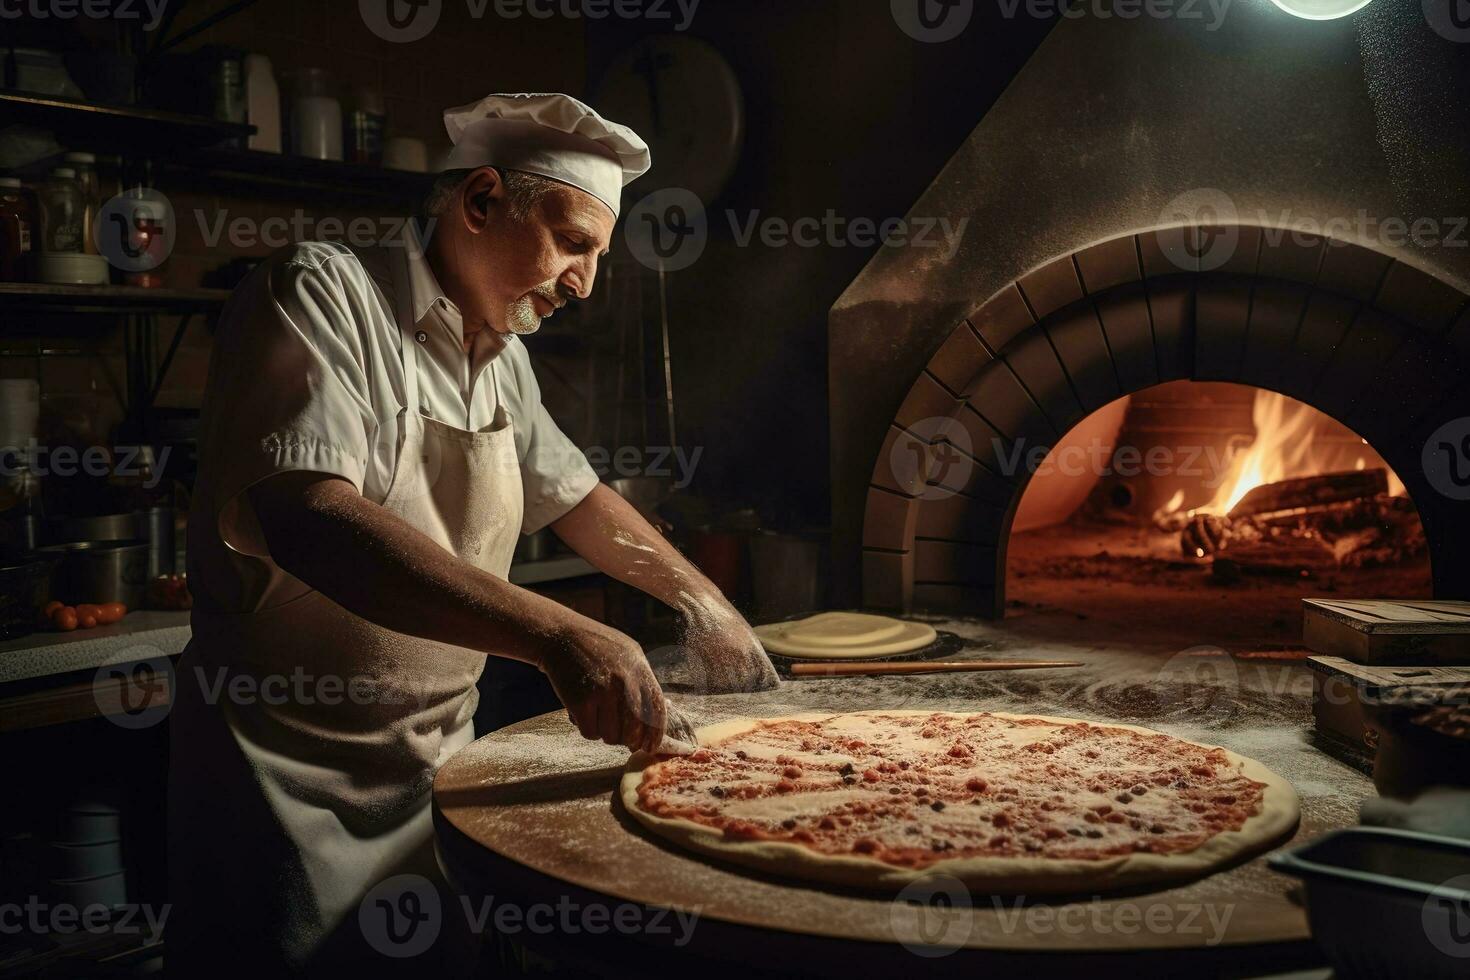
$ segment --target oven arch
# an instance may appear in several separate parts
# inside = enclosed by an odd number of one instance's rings
[[[1426,531],[1436,597],[1470,597],[1470,504],[1443,495],[1428,479],[1420,456],[1426,441],[1443,423],[1470,416],[1470,297],[1419,269],[1366,245],[1269,226],[1243,225],[1145,229],[1056,257],[1001,288],[955,326],[914,382],[891,421],[874,463],[863,516],[862,595],[867,608],[1001,616],[1004,610],[1006,551],[1012,520],[1031,475],[1006,464],[1017,446],[1048,447],[1094,410],[1117,398],[1172,380],[1230,381],[1280,392],[1332,416],[1366,439],[1404,481]]]

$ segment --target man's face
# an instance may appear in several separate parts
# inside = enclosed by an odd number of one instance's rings
[[[466,337],[487,328],[498,334],[531,334],[570,299],[584,299],[591,294],[599,260],[606,253],[615,222],[612,212],[591,194],[558,182],[531,207],[529,215],[519,218],[511,214],[501,176],[489,168],[481,168],[466,181],[458,208],[452,207],[442,220],[451,220],[456,227],[438,229],[435,235],[448,233],[444,289],[461,309]]]

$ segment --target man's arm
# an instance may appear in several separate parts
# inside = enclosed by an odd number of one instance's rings
[[[664,697],[637,644],[619,632],[460,560],[396,515],[363,498],[349,481],[317,473],[293,472],[277,475],[250,488],[249,497],[272,557],[280,567],[360,617],[397,632],[527,662],[545,672],[583,735],[636,748],[653,749],[664,735]]]
[[[745,619],[714,584],[665,539],[633,506],[607,486],[600,483],[573,509],[550,526],[564,542],[603,573],[653,596],[682,613],[686,623],[685,644],[693,655],[703,658],[712,691],[750,691],[774,688],[780,681]]]

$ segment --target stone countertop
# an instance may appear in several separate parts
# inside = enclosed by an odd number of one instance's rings
[[[104,665],[176,655],[183,650],[191,635],[188,612],[138,611],[128,614],[116,624],[65,633],[42,630],[25,637],[0,643],[0,684],[90,670]]]

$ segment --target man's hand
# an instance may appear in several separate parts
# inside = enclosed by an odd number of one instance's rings
[[[688,652],[688,672],[697,688],[708,693],[764,691],[780,686],[776,672],[747,622],[724,595],[631,506],[606,485],[599,485],[574,509],[551,526],[559,536],[579,554],[603,572],[665,602],[681,614],[685,624],[683,643]]]
[[[655,751],[664,737],[666,713],[663,693],[638,643],[616,630],[589,621],[589,626],[560,633],[539,663],[582,736],[637,750]]]
[[[692,666],[704,675],[707,693],[755,692],[774,689],[779,686],[779,678],[760,642],[742,615],[730,604],[690,603],[681,610],[687,618],[683,641]]]

